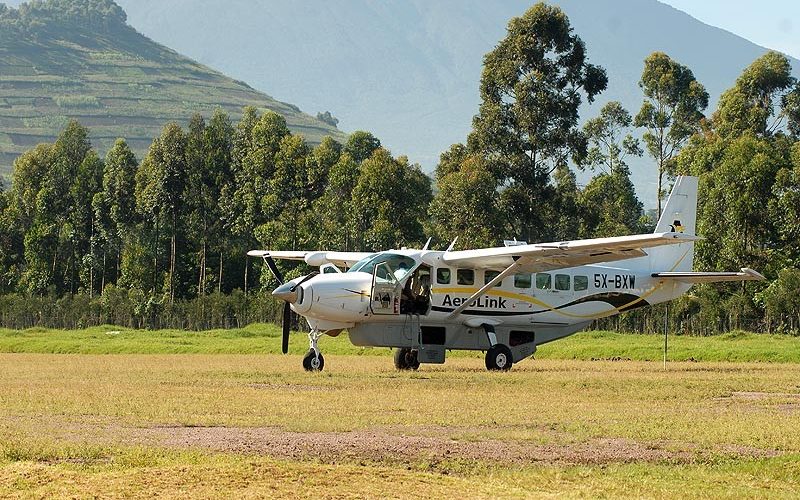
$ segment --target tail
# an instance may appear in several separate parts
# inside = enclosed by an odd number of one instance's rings
[[[660,218],[655,229],[655,233],[678,232],[696,236],[697,195],[698,189],[698,177],[681,176],[677,178],[671,193],[664,207]],[[684,271],[691,271],[693,266],[694,242],[689,242],[676,245],[670,245],[654,248],[648,252],[650,256],[650,266],[652,271],[667,271],[671,272]]]

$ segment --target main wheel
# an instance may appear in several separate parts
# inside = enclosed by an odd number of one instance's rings
[[[510,348],[502,344],[496,344],[487,351],[485,359],[486,368],[491,371],[506,371],[510,370],[513,364],[513,357]]]
[[[310,349],[306,354],[303,359],[303,366],[306,371],[322,371],[324,366],[324,358],[321,352],[317,355],[313,349]]]
[[[399,370],[417,370],[420,365],[417,355],[417,351],[409,348],[400,348],[395,350],[394,357],[394,361],[395,367]]]

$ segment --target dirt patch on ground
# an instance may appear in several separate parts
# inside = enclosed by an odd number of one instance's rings
[[[390,461],[413,462],[424,460],[433,463],[450,460],[468,460],[522,464],[539,463],[590,464],[644,462],[673,462],[684,463],[696,461],[713,454],[709,451],[701,450],[692,445],[680,446],[675,443],[642,444],[631,440],[616,438],[595,439],[585,443],[569,444],[545,444],[491,440],[465,442],[439,437],[401,435],[382,430],[370,430],[346,432],[308,433],[288,432],[273,428],[201,427],[158,427],[141,430],[139,437],[148,443],[184,448],[199,448],[227,452],[264,454],[278,458],[299,459],[320,459],[328,462],[347,461]],[[713,456],[726,455],[734,457],[756,457],[775,456],[776,452],[740,447],[728,447],[714,451]]]

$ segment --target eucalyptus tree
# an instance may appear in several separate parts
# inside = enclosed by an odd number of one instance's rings
[[[108,250],[112,252],[114,275],[115,284],[120,278],[123,243],[130,240],[135,228],[136,217],[135,178],[138,163],[134,154],[124,139],[118,139],[106,155],[102,181],[102,190],[95,196],[93,203],[95,214],[104,243],[102,259],[103,274],[101,278],[101,291],[106,283],[105,275]]]
[[[749,131],[758,136],[769,136],[790,127],[796,134],[800,116],[800,87],[796,78],[791,75],[791,64],[787,57],[779,53],[771,51],[756,59],[737,79],[735,85],[721,96],[718,109],[713,118],[714,130],[723,137],[737,136]]]
[[[137,208],[150,227],[154,227],[153,248],[153,291],[158,290],[158,261],[161,227],[167,226],[170,234],[169,263],[166,281],[170,301],[175,299],[177,263],[180,226],[186,210],[185,190],[186,186],[186,156],[187,138],[180,126],[175,123],[170,123],[164,129],[161,135],[154,140],[136,175],[136,190]]]
[[[81,282],[77,283],[75,277],[70,277],[70,292],[75,294],[81,284],[88,291],[90,298],[94,295],[96,270],[100,268],[102,261],[98,259],[97,248],[103,246],[102,237],[93,204],[96,195],[101,192],[103,179],[103,162],[94,151],[90,150],[78,168],[70,188],[71,204],[67,219],[67,224],[72,254],[70,258]]]
[[[628,167],[624,159],[628,156],[642,156],[643,152],[638,139],[634,137],[628,130],[633,122],[631,115],[618,101],[610,101],[602,107],[598,116],[589,120],[584,124],[583,131],[589,142],[589,150],[583,166],[599,169],[610,174],[620,169]]]
[[[674,159],[688,139],[699,130],[703,116],[702,112],[707,108],[709,96],[703,85],[698,82],[689,68],[671,59],[666,53],[654,52],[645,59],[643,72],[639,85],[644,94],[645,99],[634,121],[635,125],[646,129],[643,136],[648,154],[655,160],[657,168],[657,214],[660,218],[665,181],[674,173]]]
[[[427,210],[432,196],[430,180],[420,169],[418,165],[411,165],[405,157],[395,159],[384,149],[380,148],[362,163],[360,175],[352,193],[352,203],[350,209],[350,218],[355,234],[356,246],[358,250],[377,250],[422,243],[425,235],[423,225],[427,217]]]
[[[497,201],[496,191],[498,183],[493,173],[487,168],[481,155],[473,154],[463,157],[456,170],[451,170],[446,164],[449,158],[445,158],[437,172],[436,184],[438,189],[429,207],[432,232],[442,242],[453,241],[457,236],[459,245],[468,248],[477,248],[497,245],[502,238],[505,230],[504,218],[500,214]]]
[[[522,15],[509,21],[507,36],[484,58],[484,67],[480,84],[481,104],[468,140],[468,148],[483,155],[502,187],[500,202],[505,212],[514,215],[513,229],[529,241],[548,238],[549,226],[540,215],[554,204],[555,194],[549,175],[559,166],[567,164],[571,159],[580,164],[587,154],[587,140],[578,126],[578,112],[583,96],[590,102],[607,86],[607,77],[603,69],[588,62],[584,43],[573,31],[566,15],[556,7],[538,3]]]

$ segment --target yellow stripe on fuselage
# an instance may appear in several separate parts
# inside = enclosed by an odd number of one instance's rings
[[[485,293],[491,296],[493,295],[517,300],[534,304],[541,307],[545,310],[559,314],[565,317],[584,319],[590,319],[599,317],[597,313],[593,314],[578,314],[570,313],[530,296],[513,292],[495,289],[491,289]],[[613,307],[613,309],[601,314],[607,316],[615,312],[619,313],[644,300],[662,288],[667,283],[662,281],[644,293],[636,299],[619,307]],[[437,294],[460,293],[471,295],[477,292],[480,288],[470,287],[452,287],[448,288],[436,288],[431,290],[432,294]],[[691,249],[688,249],[669,270],[672,271],[678,267],[688,254]],[[589,296],[588,292],[582,296]]]

